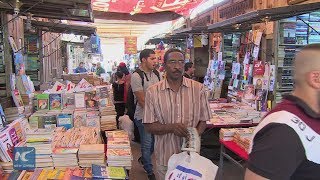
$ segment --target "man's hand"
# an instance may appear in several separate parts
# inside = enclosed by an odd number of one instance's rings
[[[188,132],[187,127],[185,124],[179,123],[175,123],[170,125],[172,133],[173,133],[178,136],[181,137],[186,137],[188,136]]]

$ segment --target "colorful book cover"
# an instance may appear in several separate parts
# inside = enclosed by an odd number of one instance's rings
[[[96,97],[96,93],[95,91],[91,91],[89,92],[85,92],[85,97],[86,107],[89,108],[97,108],[98,106],[98,101],[97,101],[98,99]]]
[[[51,171],[48,169],[43,169],[39,176],[37,180],[47,180],[48,173]]]
[[[82,177],[84,173],[84,170],[79,168],[75,168],[72,174],[74,176]]]
[[[97,95],[98,99],[101,99],[109,97],[108,96],[109,91],[108,93],[108,87],[106,86],[98,86],[100,87],[96,87]]]
[[[12,161],[13,159],[13,154],[14,146],[12,142],[8,131],[9,131],[8,127],[7,129],[1,132],[0,137],[0,142],[1,148],[3,151],[8,160]]]
[[[20,123],[20,121],[23,119],[19,119],[14,121],[9,125],[15,130],[15,131],[18,138],[18,142],[20,142],[24,140],[25,138],[24,134],[23,133],[22,127]]]
[[[7,128],[9,129],[9,134],[11,141],[13,145],[14,146],[19,143],[19,138],[14,127],[10,126],[12,127]]]
[[[255,87],[255,89],[262,89],[263,85],[263,77],[261,76],[256,76],[254,77],[253,78],[253,84]]]
[[[125,169],[122,167],[109,167],[97,165],[92,164],[92,170],[93,178],[102,178],[119,179],[126,179],[127,177],[127,175]]]
[[[73,109],[75,106],[75,94],[73,93],[67,93],[63,94],[63,106],[64,108]]]
[[[37,97],[37,101],[38,105],[37,106],[38,110],[48,110],[49,108],[49,94],[38,94]]]
[[[19,90],[16,89],[12,91],[12,97],[17,108],[18,107],[24,106],[23,103]]]
[[[76,154],[78,152],[78,148],[54,148],[53,150],[53,154]]]
[[[29,117],[29,121],[30,127],[31,129],[35,129],[39,128],[39,116],[35,116],[33,115]]]
[[[58,174],[59,174],[59,170],[57,169],[51,169],[53,170],[49,170],[47,175],[47,179],[52,180],[50,179],[55,179]]]
[[[74,170],[70,168],[67,168],[64,175],[63,179],[70,179],[73,174],[73,172]]]
[[[75,96],[75,107],[78,108],[84,108],[86,107],[85,102],[85,94],[83,93],[76,93]]]
[[[58,110],[62,109],[62,94],[50,94],[49,97],[50,106],[49,107],[50,110]]]
[[[74,122],[74,127],[77,127],[86,126],[86,114],[84,113],[74,113],[74,120],[73,118]]]
[[[47,130],[52,130],[56,128],[57,126],[57,122],[56,115],[46,115],[41,118],[41,119],[43,123],[43,127],[40,128],[42,128],[49,129]]]
[[[84,169],[84,173],[83,177],[90,178],[92,177],[92,169],[90,168],[86,168]]]
[[[60,127],[62,126],[66,128],[67,129],[69,129],[73,127],[73,121],[72,121],[73,119],[71,114],[59,114],[57,117],[57,126]]]

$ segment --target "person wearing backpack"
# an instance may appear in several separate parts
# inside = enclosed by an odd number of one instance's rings
[[[139,161],[143,166],[148,175],[148,180],[154,180],[155,178],[151,157],[154,149],[154,136],[151,134],[145,131],[142,121],[144,114],[145,93],[148,87],[160,81],[160,77],[159,72],[155,70],[157,62],[154,51],[150,49],[145,49],[140,52],[140,58],[141,64],[139,68],[131,75],[131,89],[128,90],[128,94],[127,105],[128,111],[134,111],[134,122],[139,129],[141,144],[141,152],[142,156],[139,159]],[[134,96],[133,101],[131,97],[132,93]]]

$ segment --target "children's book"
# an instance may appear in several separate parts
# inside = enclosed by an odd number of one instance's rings
[[[37,106],[38,110],[48,110],[49,108],[49,94],[38,94],[37,97],[37,104],[38,102]]]
[[[49,107],[50,110],[58,110],[62,109],[62,94],[50,94],[49,97],[50,106]]]

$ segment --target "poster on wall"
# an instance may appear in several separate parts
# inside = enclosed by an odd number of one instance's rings
[[[136,54],[137,52],[137,37],[133,36],[129,36],[131,37],[126,37],[124,38],[125,54]]]

